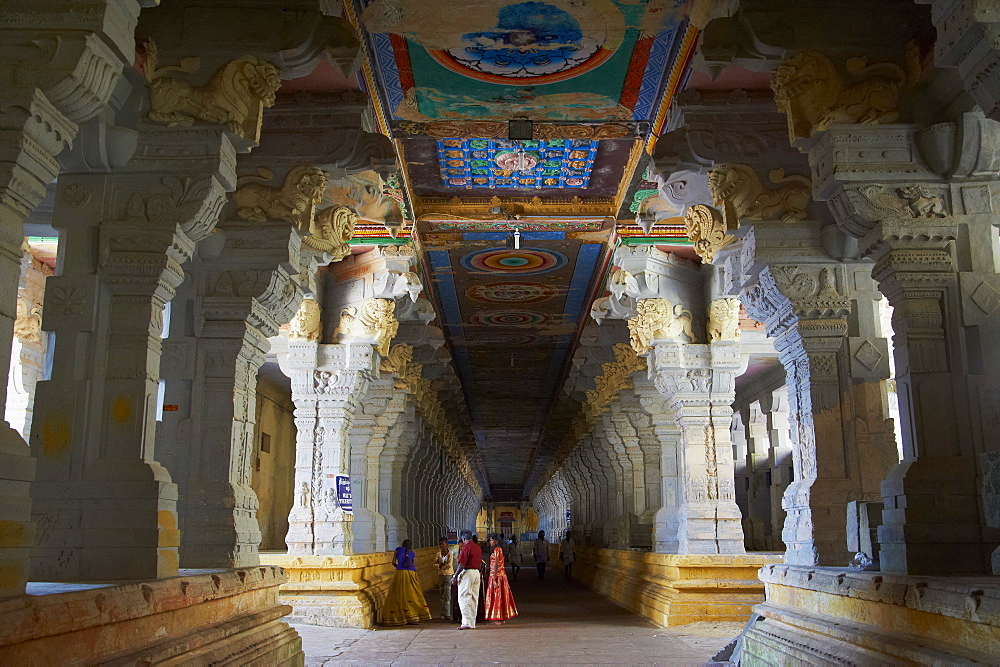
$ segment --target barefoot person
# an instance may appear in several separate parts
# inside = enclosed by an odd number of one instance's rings
[[[490,558],[490,570],[486,596],[486,621],[501,624],[518,614],[506,575],[504,554],[499,535],[493,533],[489,540],[492,551]]]
[[[401,546],[396,549],[393,558],[393,565],[396,569],[382,611],[382,624],[387,625],[417,624],[421,620],[430,620],[431,616],[417,576],[415,564],[415,553],[410,540],[404,540]]]
[[[446,538],[442,536],[439,541],[439,551],[436,555],[435,563],[439,572],[439,579],[440,597],[442,605],[441,619],[451,619],[451,580],[454,572],[453,557]]]
[[[458,582],[458,596],[462,619],[462,624],[458,629],[463,630],[475,628],[479,601],[481,578],[479,568],[482,563],[482,551],[478,544],[472,541],[472,532],[464,529],[461,533],[462,546],[459,553],[456,570],[453,576]]]
[[[545,539],[545,531],[539,531],[537,538],[533,544],[533,555],[536,565],[539,581],[544,580],[546,566],[549,559],[549,546]]]

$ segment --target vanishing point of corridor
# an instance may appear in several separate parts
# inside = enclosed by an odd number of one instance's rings
[[[624,609],[575,581],[565,582],[560,572],[550,572],[540,584],[532,568],[524,568],[517,582],[510,582],[521,615],[501,626],[479,624],[475,631],[458,631],[458,623],[440,620],[440,604],[435,590],[425,594],[435,620],[415,626],[369,630],[334,628],[299,624],[294,626],[302,637],[307,665],[555,664],[568,665],[593,664],[640,664],[695,665],[711,664],[711,658],[739,633],[743,624],[728,622],[702,622],[666,629],[656,627],[644,618]]]

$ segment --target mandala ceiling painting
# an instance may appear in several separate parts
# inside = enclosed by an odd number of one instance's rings
[[[355,0],[351,7],[355,23],[364,30],[374,66],[366,75],[366,83],[380,91],[384,121],[427,121],[461,118],[508,120],[514,114],[542,120],[636,120],[655,121],[678,59],[687,59],[692,41],[685,0],[653,0],[645,3],[632,0],[483,0],[468,2],[445,0]]]

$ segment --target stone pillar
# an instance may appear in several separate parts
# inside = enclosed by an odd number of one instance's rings
[[[10,348],[13,339],[24,219],[40,203],[60,168],[56,157],[75,140],[79,125],[106,108],[125,64],[131,62],[132,36],[141,4],[132,0],[110,0],[91,3],[86,13],[66,12],[64,7],[20,0],[3,4],[3,27],[0,31],[0,65],[5,84],[0,92],[0,135],[3,147],[0,151],[0,286],[0,377],[9,377]],[[28,555],[35,533],[28,490],[36,468],[24,438],[2,420],[0,414],[0,525],[0,596],[23,592],[29,569]],[[0,382],[0,410],[6,409],[7,384]],[[42,44],[59,44],[58,58],[46,52]]]
[[[14,324],[14,340],[6,406],[8,423],[25,438],[29,437],[34,407],[35,389],[44,372],[47,338],[41,331],[41,318],[45,279],[53,273],[49,266],[35,259],[25,242],[23,246],[24,255],[21,261],[21,279],[18,287],[17,318]]]
[[[38,480],[33,488],[35,517],[44,528],[39,532],[33,576],[47,580],[153,578],[177,572],[176,488],[165,469],[153,457],[164,307],[183,279],[182,264],[215,225],[227,190],[233,189],[235,153],[226,130],[144,127],[137,133],[135,154],[127,164],[102,173],[64,173],[59,180],[53,224],[61,232],[61,273],[47,281],[44,328],[57,332],[51,380],[39,383],[31,442],[40,451]],[[164,160],[164,150],[175,151],[176,158]]]
[[[303,291],[296,276],[314,270],[315,264],[300,252],[300,233],[284,221],[263,222],[232,220],[219,224],[213,237],[201,244],[199,258],[186,266],[191,287],[185,300],[174,301],[168,350],[192,354],[190,382],[168,381],[164,403],[184,407],[184,411],[165,411],[157,450],[174,454],[170,467],[179,486],[180,564],[187,568],[232,567],[258,564],[257,549],[260,539],[256,516],[257,498],[250,486],[256,404],[256,378],[270,345],[267,339],[277,334],[280,325],[290,320],[299,306]],[[171,365],[181,369],[189,365],[183,357],[171,359]],[[182,439],[175,438],[180,427],[185,431]]]
[[[771,482],[769,489],[770,497],[771,521],[773,533],[770,549],[781,550],[785,548],[781,536],[781,530],[786,521],[786,514],[782,505],[784,494],[788,486],[793,480],[793,449],[790,433],[788,409],[787,388],[782,387],[761,398],[760,405],[766,416],[769,442],[769,459]]]
[[[738,342],[724,341],[707,344],[689,344],[665,340],[655,342],[650,361],[651,379],[670,404],[680,430],[678,449],[681,477],[682,499],[678,504],[676,518],[678,554],[736,554],[745,552],[740,512],[735,502],[734,473],[730,430],[731,406],[735,396],[735,378],[743,371]]]

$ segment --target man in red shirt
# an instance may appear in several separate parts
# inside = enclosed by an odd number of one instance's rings
[[[458,629],[475,629],[481,578],[479,567],[482,562],[482,551],[480,546],[472,540],[472,532],[464,529],[460,534],[462,545],[457,560],[457,567],[453,576],[458,582],[458,599],[462,617],[462,624]]]

